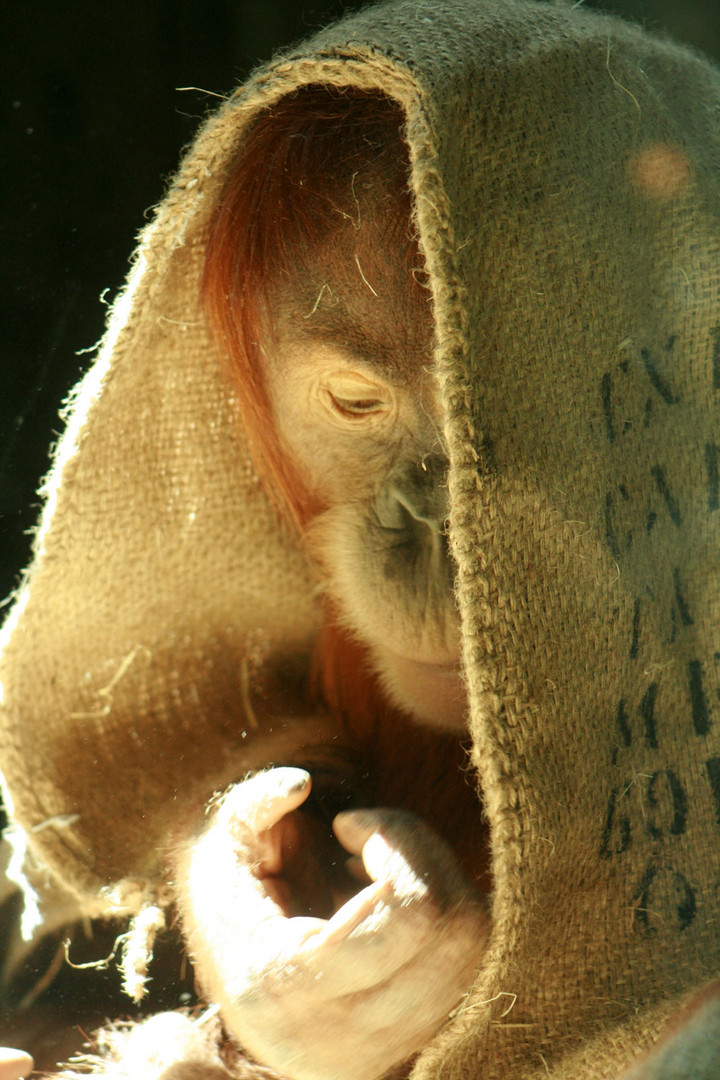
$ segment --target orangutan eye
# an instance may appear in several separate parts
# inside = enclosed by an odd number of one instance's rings
[[[327,376],[320,387],[321,396],[326,407],[335,418],[343,422],[357,423],[362,421],[379,420],[393,412],[395,401],[393,393],[390,389],[360,373],[343,371]]]
[[[369,398],[353,399],[340,397],[330,392],[327,392],[333,407],[340,414],[350,417],[360,417],[371,414],[387,411],[388,407],[388,403],[376,398]]]

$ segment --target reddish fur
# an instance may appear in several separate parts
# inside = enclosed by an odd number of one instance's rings
[[[385,723],[390,708],[377,682],[366,647],[341,627],[331,611],[329,611],[315,650],[312,677],[313,696],[321,700],[332,716],[342,721],[353,741],[373,741],[379,727]]]

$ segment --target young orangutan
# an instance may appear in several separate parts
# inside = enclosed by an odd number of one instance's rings
[[[298,729],[297,746],[279,765],[232,787],[210,812],[205,833],[174,851],[174,870],[183,923],[200,982],[238,1042],[260,1061],[297,1080],[372,1080],[419,1051],[460,1001],[480,962],[487,935],[485,852],[476,794],[463,774],[465,696],[460,672],[459,633],[445,529],[447,498],[443,416],[433,372],[433,308],[414,231],[399,108],[382,96],[309,87],[285,99],[256,122],[217,210],[208,247],[204,297],[216,334],[227,353],[259,474],[282,513],[301,532],[327,598],[327,624],[316,655],[316,708],[331,718],[328,741],[348,766],[322,772],[314,806],[332,822],[336,842],[324,838],[317,816],[304,812],[317,757]]]

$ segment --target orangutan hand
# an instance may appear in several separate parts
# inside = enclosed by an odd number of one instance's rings
[[[20,1078],[29,1076],[34,1067],[34,1062],[30,1055],[22,1051],[5,1047],[0,1047],[0,1080],[20,1080]]]
[[[227,1027],[246,1051],[294,1080],[372,1080],[423,1048],[461,999],[481,961],[488,928],[487,914],[460,872],[453,854],[439,837],[416,817],[403,811],[384,809],[347,811],[334,818],[333,831],[351,859],[338,846],[334,866],[323,866],[298,809],[310,793],[310,776],[301,769],[277,767],[234,786],[213,813],[204,834],[181,852],[177,867],[178,889],[185,930],[201,983],[212,1000],[218,1002]],[[338,863],[348,861],[350,873],[364,882],[344,904]],[[301,913],[323,904],[329,895],[336,900],[326,918]],[[299,871],[302,864],[311,867],[310,880]]]

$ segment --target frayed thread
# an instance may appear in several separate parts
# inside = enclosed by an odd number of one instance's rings
[[[128,930],[120,939],[120,957],[119,966],[122,974],[124,991],[137,1003],[144,998],[149,977],[148,970],[153,954],[154,947],[157,936],[166,926],[165,910],[158,904],[146,905],[132,920]]]
[[[219,1018],[209,1009],[199,1017],[194,1018],[182,1011],[161,1013],[138,1023],[130,1022],[113,1025],[96,1032],[85,1053],[74,1056],[64,1068],[46,1080],[79,1080],[90,1077],[100,1080],[283,1080],[275,1070],[257,1064],[228,1043]]]

